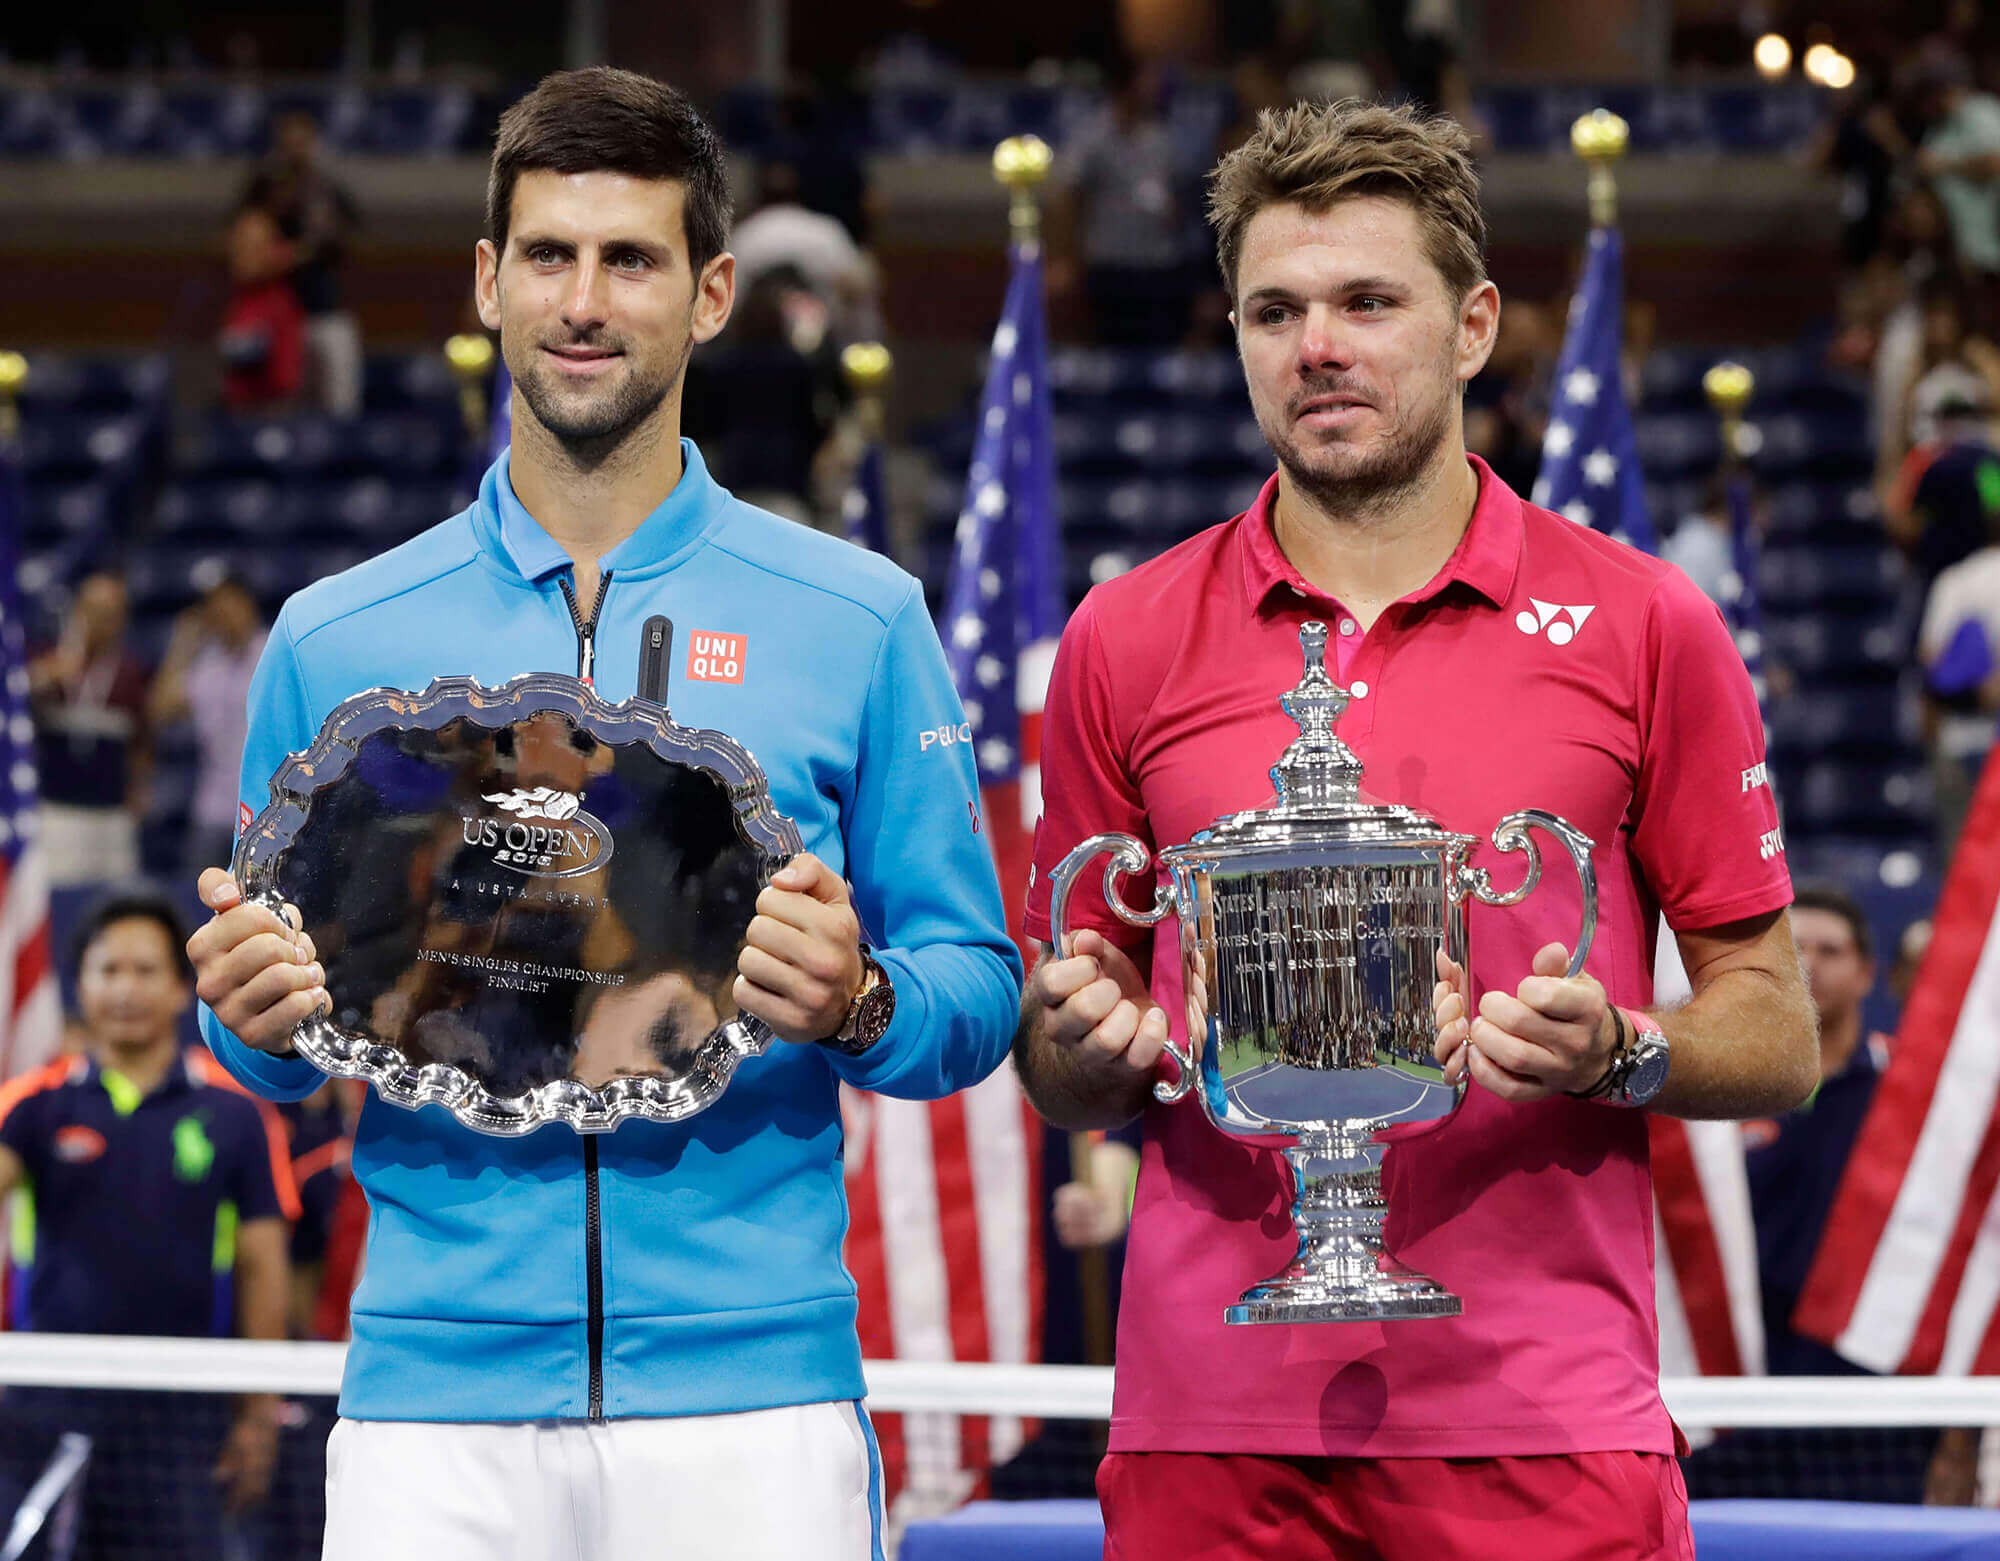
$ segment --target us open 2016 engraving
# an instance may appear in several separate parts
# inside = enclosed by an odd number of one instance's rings
[[[1447,897],[1442,867],[1427,863],[1395,866],[1306,866],[1214,878],[1215,995],[1222,1034],[1276,1036],[1275,1061],[1311,1069],[1366,1068],[1397,1058],[1428,1059],[1432,1041],[1430,997],[1435,977],[1435,956],[1445,940]]]

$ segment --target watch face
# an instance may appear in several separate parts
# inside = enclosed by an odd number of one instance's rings
[[[885,1033],[893,1016],[895,1001],[894,987],[883,977],[878,984],[861,998],[855,1021],[855,1040],[863,1046],[872,1045]]]
[[[1644,1039],[1636,1049],[1624,1086],[1625,1096],[1632,1105],[1648,1104],[1662,1089],[1666,1080],[1670,1060],[1667,1047],[1655,1039]]]

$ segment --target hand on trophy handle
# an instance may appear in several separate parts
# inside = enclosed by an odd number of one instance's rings
[[[1435,1052],[1450,1084],[1467,1074],[1492,1093],[1510,1101],[1527,1102],[1587,1089],[1602,1078],[1617,1040],[1605,991],[1593,976],[1569,976],[1570,951],[1554,941],[1536,952],[1530,974],[1513,995],[1491,990],[1480,997],[1476,1013],[1469,1011],[1463,969],[1440,951],[1432,1004],[1438,1030]]]
[[[1129,956],[1095,930],[1083,929],[1072,934],[1070,957],[1043,957],[1028,982],[1030,999],[1044,1009],[1045,1032],[1049,1041],[1068,1053],[1079,1068],[1090,1073],[1151,1077],[1168,1045],[1167,1014],[1151,997],[1146,978]]]
[[[196,973],[196,993],[235,1036],[254,1049],[275,1053],[289,1052],[297,1025],[332,1006],[312,940],[302,929],[298,910],[289,904],[276,909],[245,899],[239,884],[223,868],[205,868],[198,883],[199,896],[212,912],[211,919],[190,937],[186,950]]]

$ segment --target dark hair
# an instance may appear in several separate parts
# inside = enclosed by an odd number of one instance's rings
[[[71,967],[79,972],[90,948],[112,924],[133,919],[152,921],[166,933],[180,980],[192,983],[194,972],[186,950],[188,932],[176,904],[160,891],[140,884],[111,889],[89,906],[70,938]]]
[[[683,225],[691,266],[696,273],[726,247],[731,216],[727,163],[721,140],[680,91],[643,75],[606,66],[552,73],[501,115],[489,174],[486,217],[487,236],[504,255],[510,223],[512,194],[521,173],[542,171],[568,175],[611,171],[640,179],[681,181],[685,187]]]
[[[1845,889],[1829,884],[1807,884],[1795,888],[1793,908],[1819,911],[1834,915],[1845,921],[1849,927],[1859,956],[1865,961],[1873,959],[1872,935],[1864,912],[1855,897]]]

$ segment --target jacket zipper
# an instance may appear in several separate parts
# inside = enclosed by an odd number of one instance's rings
[[[598,1144],[595,1137],[584,1137],[586,1289],[587,1293],[588,1419],[603,1420],[603,1347],[604,1325],[602,1241]],[[578,676],[587,686],[593,683],[596,629],[612,574],[603,572],[588,618],[581,613],[570,577],[558,579],[578,640]]]

